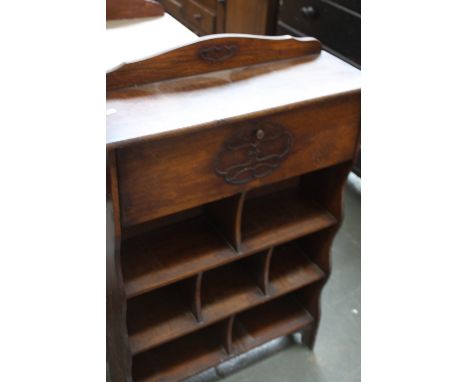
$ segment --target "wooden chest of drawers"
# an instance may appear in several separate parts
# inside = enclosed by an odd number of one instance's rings
[[[189,28],[199,35],[219,33],[238,33],[261,34],[274,34],[275,24],[274,18],[276,14],[277,4],[277,0],[257,0],[253,1],[249,0],[160,0],[160,2],[169,13]]]
[[[324,45],[329,50],[340,57],[347,60],[356,66],[360,66],[360,42],[361,38],[360,33],[360,0],[280,0],[278,24],[276,32],[278,35],[289,34],[296,36],[313,36],[319,39]]]
[[[234,37],[220,35],[201,40],[185,47],[141,62],[125,65],[108,73],[107,116],[108,194],[108,351],[113,382],[128,381],[179,381],[277,337],[300,331],[304,344],[312,347],[320,318],[319,295],[331,271],[329,259],[331,243],[342,219],[342,191],[355,156],[359,135],[360,109],[359,71],[320,50],[320,44],[314,39],[301,40]]]

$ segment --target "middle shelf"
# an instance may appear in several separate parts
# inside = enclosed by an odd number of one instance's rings
[[[123,240],[121,254],[125,290],[127,298],[133,298],[137,296],[220,266],[263,250],[336,225],[339,220],[329,212],[327,203],[317,203],[317,196],[303,184],[309,178],[305,175],[253,190],[201,206],[196,209],[185,211],[189,217],[185,216],[183,211],[148,224],[149,230]],[[332,168],[326,170],[332,178],[337,169]],[[161,224],[155,229],[150,227],[152,223]]]

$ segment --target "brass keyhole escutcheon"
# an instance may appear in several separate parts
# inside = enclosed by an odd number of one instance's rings
[[[264,138],[265,134],[263,130],[262,129],[258,129],[256,132],[256,136],[258,140],[262,140]]]

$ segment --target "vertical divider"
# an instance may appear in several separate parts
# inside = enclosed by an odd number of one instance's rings
[[[242,192],[233,196],[211,203],[205,207],[208,215],[213,221],[217,228],[235,250],[239,252],[242,238],[241,237],[241,229],[242,213],[244,205],[246,192]]]
[[[220,325],[220,333],[221,337],[223,340],[223,345],[229,356],[233,353],[233,326],[235,318],[235,315],[231,315],[228,319],[224,320]]]
[[[250,272],[254,278],[257,285],[260,288],[264,295],[269,295],[269,274],[271,259],[273,253],[274,247],[272,247],[265,251],[261,252],[248,257],[245,261],[246,262]]]
[[[203,320],[202,314],[201,299],[201,289],[202,277],[203,273],[198,273],[197,275],[190,278],[186,280],[180,282],[182,292],[189,302],[191,307],[192,312],[199,323]]]

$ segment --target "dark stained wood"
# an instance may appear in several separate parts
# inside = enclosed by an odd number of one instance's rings
[[[248,251],[252,248],[260,249],[264,246],[270,246],[297,238],[304,235],[329,227],[337,223],[337,219],[319,204],[318,204],[302,190],[294,188],[274,193],[265,197],[248,199],[246,200],[243,213],[241,250]]]
[[[216,33],[220,34],[225,32],[225,3],[222,1],[217,1],[216,4],[216,8],[212,9],[216,9]],[[239,31],[236,33],[243,33],[243,31]]]
[[[305,49],[307,42],[258,40],[258,51],[246,60],[242,54],[222,57],[231,50],[211,48],[202,52],[204,57],[215,62],[206,72],[196,63],[198,50],[208,39],[175,52],[184,52],[178,66],[173,64],[171,53],[147,61],[150,72],[129,73],[130,77],[165,81],[108,91],[107,137],[108,161],[107,177],[109,210],[108,279],[108,357],[113,381],[180,381],[276,337],[299,331],[303,333],[303,343],[312,349],[320,320],[320,294],[331,271],[330,254],[332,242],[342,220],[344,185],[358,147],[360,123],[359,72],[324,52],[319,55],[283,51],[292,43]],[[292,54],[296,58],[255,65],[264,59],[262,52],[276,58]],[[214,9],[214,0],[191,0],[194,7]],[[168,69],[154,76],[150,71],[159,65]],[[203,74],[187,77],[193,71],[192,66]]]
[[[157,382],[176,381],[180,381],[187,377],[202,371],[216,364],[227,357],[227,353],[222,344],[222,339],[219,335],[220,329],[215,326],[194,333],[190,335],[169,343],[163,346],[137,356],[134,363],[134,381]]]
[[[295,243],[289,243],[275,248],[273,254],[271,261],[269,277],[269,290],[272,295],[279,295],[284,294],[284,291],[291,291],[323,279],[325,275],[323,271],[306,256]]]
[[[123,243],[122,255],[126,293],[129,298],[194,275],[199,272],[231,260],[236,254],[234,250],[218,235],[210,222],[202,216],[178,223],[134,238]]]
[[[273,251],[273,247],[264,252],[257,253],[253,256],[249,256],[245,261],[247,265],[248,270],[256,282],[256,285],[259,287],[263,294],[267,295],[268,293],[269,274],[270,266],[270,262],[272,255]]]
[[[301,185],[305,193],[311,197],[330,212],[341,223],[343,216],[344,190],[347,177],[352,168],[352,160],[341,164],[309,174],[301,178]]]
[[[132,361],[129,344],[126,323],[126,313],[127,307],[125,297],[124,287],[120,257],[121,229],[120,222],[120,215],[118,197],[118,187],[116,169],[115,151],[107,151],[107,164],[108,184],[106,210],[107,227],[106,234],[106,306],[107,324],[106,328],[107,344],[107,359],[112,366],[111,371],[112,380],[118,382],[126,382],[131,381],[131,369]]]
[[[309,0],[288,0],[286,1],[281,1],[277,18],[278,22],[276,34],[281,35],[288,34],[296,36],[314,36],[322,41],[324,48],[356,66],[360,68],[361,54],[361,27],[360,0],[335,0],[331,1]]]
[[[285,296],[254,308],[240,314],[235,317],[233,332],[233,351],[236,353],[244,352],[269,341],[276,337],[286,335],[297,331],[313,324],[313,317],[290,296]]]
[[[270,276],[270,293],[267,297],[256,283],[255,279],[242,262],[236,262],[208,272],[204,276],[202,287],[202,302],[203,316],[206,321],[214,321],[245,309],[249,307],[279,296],[321,279],[324,273],[314,264],[303,255],[295,253],[294,249],[290,249],[290,254],[286,256],[277,256],[276,263],[271,265]]]
[[[106,20],[126,19],[161,16],[164,14],[164,9],[158,1],[150,0],[106,0]]]
[[[127,315],[129,336],[129,341],[132,354],[136,354],[171,340],[191,331],[197,327],[197,320],[192,311],[191,302],[179,285],[172,285],[135,298],[128,302],[128,311]]]
[[[229,355],[233,353],[233,327],[235,316],[233,315],[227,319],[221,322],[220,329],[220,335],[223,340],[224,347],[226,351]]]
[[[200,35],[211,34],[215,33],[216,25],[216,16],[214,12],[210,9],[203,6],[197,2],[192,0],[186,0],[186,4],[183,9],[183,13],[191,28],[196,31]]]
[[[180,0],[160,0],[159,2],[162,4],[166,11],[174,17],[179,20],[182,19],[183,15],[183,11],[182,4]]]
[[[250,306],[260,302],[264,296],[262,292],[256,284],[254,279],[245,267],[245,263],[235,262],[205,273],[202,286],[202,304],[203,316],[205,321],[213,321],[218,319],[235,313]]]
[[[306,255],[324,271],[324,278],[317,283],[306,288],[298,295],[301,302],[314,317],[314,324],[304,334],[304,343],[311,349],[313,349],[321,318],[320,296],[325,285],[330,275],[331,269],[330,259],[333,240],[343,220],[344,198],[344,192],[347,177],[352,167],[352,161],[313,173],[301,178],[302,186],[317,200],[328,208],[337,217],[339,224],[321,232],[301,238],[299,242],[300,247]],[[357,152],[358,145],[357,141],[355,155]]]
[[[289,37],[280,37],[239,36],[225,35],[220,34],[203,38],[196,42],[153,57],[142,61],[124,64],[110,72],[108,72],[106,78],[108,90],[121,88],[171,79],[190,76],[251,65],[320,53],[321,49],[320,42],[312,38],[297,39]],[[262,55],[258,54],[261,49]]]
[[[184,280],[179,283],[181,289],[183,294],[185,295],[185,299],[189,301],[190,303],[192,313],[195,317],[198,322],[202,322],[201,297],[201,286],[203,273],[199,273],[195,276]]]
[[[225,33],[245,33],[262,35],[273,34],[270,20],[272,15],[271,10],[275,8],[277,0],[226,0],[226,10]]]
[[[206,206],[206,210],[211,219],[218,230],[236,250],[239,250],[241,238],[241,223],[243,204],[244,206],[245,193],[241,193],[235,195],[232,197],[219,200]]]
[[[122,225],[127,226],[137,224],[226,197],[254,188],[352,159],[359,126],[359,97],[348,95],[332,99],[324,99],[308,107],[303,107],[251,122],[231,124],[184,135],[184,139],[173,137],[123,148],[119,150],[119,177],[122,217]],[[274,172],[267,176],[242,185],[232,185],[216,174],[214,166],[215,159],[224,142],[242,129],[248,132],[258,129],[257,125],[263,123],[275,123],[285,127],[292,135],[294,139],[293,150]],[[311,125],[306,121],[315,121]]]
[[[217,33],[244,33],[263,35],[271,35],[275,32],[277,8],[278,0],[167,0],[161,0],[167,11],[187,27],[193,30],[199,35],[203,35]],[[210,24],[204,27],[200,26],[206,20],[216,19],[216,24],[215,28]],[[193,10],[202,8],[202,12]],[[205,16],[205,12],[209,13],[209,17]]]

